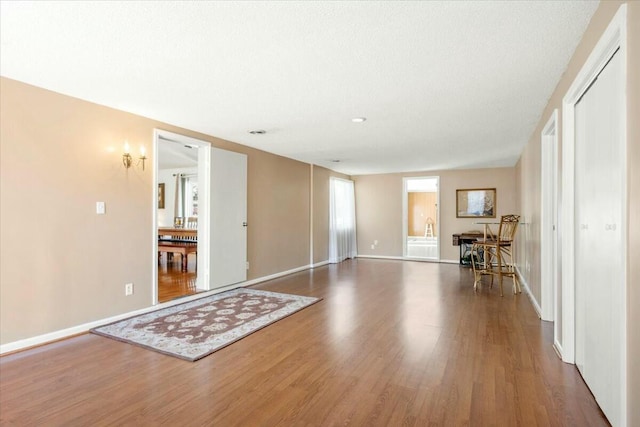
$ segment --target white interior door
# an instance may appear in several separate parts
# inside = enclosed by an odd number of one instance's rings
[[[210,235],[210,285],[211,289],[245,281],[247,268],[247,155],[215,148],[211,148]]]
[[[623,129],[621,119],[622,75],[620,55],[615,55],[575,106],[575,287],[575,361],[583,377],[603,411],[613,425],[619,425],[623,409],[624,337],[620,327],[623,323],[624,307],[624,254],[622,237],[623,201]]]

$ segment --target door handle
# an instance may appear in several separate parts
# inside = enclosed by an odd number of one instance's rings
[[[243,227],[247,227],[248,226],[247,222],[243,222],[242,225]]]

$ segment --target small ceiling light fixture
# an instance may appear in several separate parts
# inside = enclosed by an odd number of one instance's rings
[[[249,131],[250,134],[255,135],[262,135],[268,133],[264,130],[260,129],[256,130],[253,130]]]
[[[366,121],[367,119],[364,117],[356,117],[351,119],[351,121],[355,123],[361,123]]]
[[[128,169],[132,166],[133,159],[130,153],[130,149],[128,141],[125,141],[124,146],[124,152],[122,157],[122,161],[125,168]],[[140,155],[139,159],[137,163],[139,165],[141,162],[142,169],[144,172],[145,166],[145,160],[147,159],[146,155],[146,151],[144,146],[140,146]]]

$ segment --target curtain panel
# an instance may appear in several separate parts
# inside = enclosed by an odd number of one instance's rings
[[[330,263],[338,263],[348,258],[355,258],[357,254],[356,229],[355,200],[354,181],[335,178],[331,178],[330,183],[330,209],[329,240],[329,259]]]

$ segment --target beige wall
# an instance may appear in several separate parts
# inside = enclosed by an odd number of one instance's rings
[[[465,218],[456,218],[456,189],[485,188],[497,188],[497,219],[501,215],[515,213],[516,203],[515,168],[488,168],[480,169],[433,171],[416,173],[367,175],[354,176],[356,196],[358,255],[402,257],[403,253],[403,227],[402,209],[403,177],[422,176],[440,176],[440,210],[439,214],[441,245],[441,260],[459,261],[459,248],[452,245],[452,234],[473,230],[482,230],[482,226],[472,223],[477,220]],[[373,250],[370,246],[377,240],[378,244]]]
[[[281,272],[309,264],[310,230],[310,172],[309,165],[261,152],[262,156],[250,155],[248,162],[248,259],[250,263],[249,278],[254,278]]]
[[[640,2],[628,2],[627,67],[627,167],[628,225],[627,310],[628,337],[627,341],[628,379],[628,426],[640,425],[640,376],[640,333],[638,329],[640,322],[640,265],[636,260],[640,259],[640,123],[640,42]],[[563,76],[550,99],[533,134],[517,166],[521,210],[531,223],[530,230],[525,239],[521,240],[521,249],[519,253],[519,265],[528,261],[531,267],[527,279],[535,298],[540,302],[540,227],[540,132],[555,108],[559,109],[559,119],[558,128],[562,129],[562,100],[607,26],[623,2],[617,1],[606,1],[601,3],[593,17]],[[562,135],[559,131],[560,145],[562,142]]]
[[[540,170],[541,158],[539,140],[537,145],[528,144],[525,148],[516,168],[520,174],[517,180],[519,199],[518,203],[523,222],[528,226],[520,230],[516,254],[518,269],[539,306],[541,296],[540,273],[540,251],[541,247],[540,236],[540,220],[541,186]],[[543,126],[549,118],[545,117]]]
[[[0,81],[0,235],[0,323],[2,344],[33,337],[150,306],[152,298],[152,264],[156,258],[152,251],[153,173],[149,168],[143,172],[135,167],[126,172],[121,163],[122,144],[126,138],[134,149],[144,143],[151,158],[153,128],[160,128],[209,141],[216,147],[248,154],[248,242],[249,278],[257,278],[309,264],[310,220],[310,166],[306,164],[38,88],[2,77]],[[123,285],[129,281],[135,284],[135,294],[125,298]],[[106,201],[106,215],[95,215],[96,201]]]

